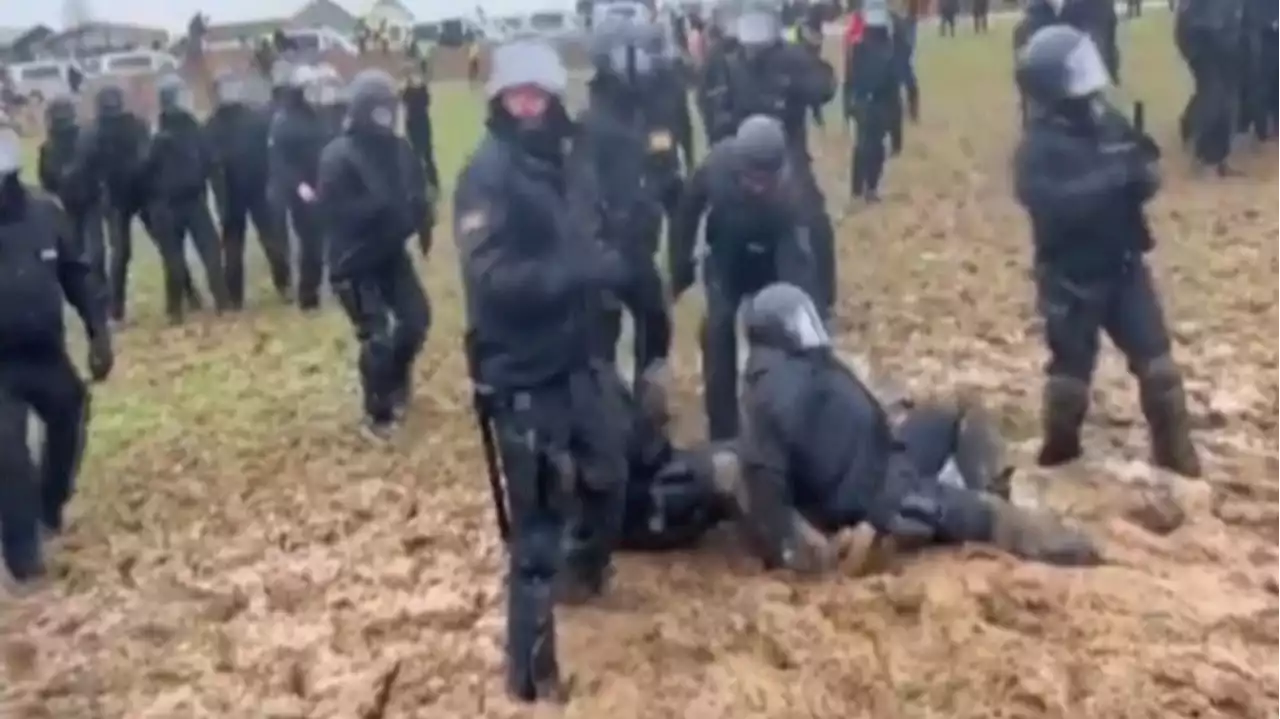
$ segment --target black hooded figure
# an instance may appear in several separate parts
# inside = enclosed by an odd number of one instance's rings
[[[359,368],[363,393],[366,428],[377,437],[386,437],[412,400],[411,379],[413,364],[425,340],[430,320],[428,301],[406,249],[406,240],[417,232],[428,201],[421,165],[409,144],[395,133],[398,104],[394,80],[383,71],[367,70],[354,77],[349,88],[350,110],[341,135],[326,146],[319,162],[317,203],[323,224],[330,284],[353,325],[360,344]]]
[[[88,368],[95,382],[107,378],[114,362],[105,304],[69,220],[53,197],[24,186],[19,177],[23,155],[19,136],[10,119],[0,113],[0,553],[7,570],[17,582],[37,579],[45,573],[40,527],[54,534],[63,528],[63,510],[72,495],[85,442],[89,413],[89,394],[68,353],[65,335],[64,302],[71,305],[82,320],[89,342]],[[39,469],[33,467],[28,442],[28,418],[33,412],[46,425]]]
[[[273,285],[281,297],[288,298],[291,289],[288,244],[272,214],[267,192],[268,174],[267,152],[270,117],[266,102],[264,83],[254,77],[227,75],[219,78],[216,85],[217,105],[205,124],[204,131],[213,164],[212,182],[215,200],[222,226],[222,251],[230,304],[234,310],[243,307],[245,296],[245,243],[250,219],[268,263]]]
[[[158,89],[160,110],[155,134],[143,165],[143,175],[147,183],[147,223],[160,251],[165,273],[165,309],[170,322],[177,324],[183,320],[188,286],[191,280],[184,253],[186,237],[190,237],[205,269],[209,288],[218,311],[225,311],[229,305],[222,261],[221,243],[209,209],[207,187],[214,168],[214,162],[200,125],[192,112],[190,92],[179,76],[161,78]]]
[[[319,309],[319,295],[324,273],[324,249],[316,199],[317,174],[321,152],[331,135],[323,117],[307,98],[307,89],[318,81],[313,69],[306,66],[279,68],[276,74],[283,77],[277,107],[269,132],[269,162],[273,200],[284,212],[285,220],[297,238],[298,277],[297,300],[300,310],[309,311]]]
[[[76,149],[83,133],[77,119],[76,108],[71,99],[59,97],[51,101],[46,109],[46,126],[49,132],[39,148],[38,167],[39,180],[42,188],[59,199],[71,220],[74,234],[92,271],[95,289],[105,292],[106,282],[103,194],[100,183],[88,181],[83,176],[77,177],[74,172]]]

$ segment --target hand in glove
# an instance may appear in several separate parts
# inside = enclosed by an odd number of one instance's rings
[[[96,332],[89,342],[88,365],[90,374],[94,382],[104,381],[109,375],[114,365],[114,355],[111,343],[110,333],[104,329]]]

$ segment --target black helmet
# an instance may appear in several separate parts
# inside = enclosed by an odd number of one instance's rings
[[[1028,98],[1045,107],[1053,107],[1065,101],[1091,98],[1106,89],[1110,83],[1109,73],[1096,46],[1089,35],[1069,25],[1055,24],[1043,28],[1034,33],[1018,52],[1015,75],[1019,88]]]
[[[55,97],[47,106],[45,113],[46,124],[51,130],[56,131],[74,127],[77,121],[77,109],[72,99],[64,96]]]
[[[120,87],[113,85],[108,85],[99,89],[95,96],[95,109],[98,117],[109,117],[121,115],[125,112],[124,94]]]
[[[389,73],[378,69],[367,69],[356,74],[347,89],[350,104],[348,112],[348,117],[353,128],[365,128],[394,133],[399,102],[396,81]]]

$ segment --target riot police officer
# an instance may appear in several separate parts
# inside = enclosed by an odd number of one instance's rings
[[[1099,351],[1099,334],[1104,330],[1125,356],[1139,386],[1141,407],[1150,427],[1154,463],[1184,475],[1199,476],[1200,463],[1193,444],[1181,375],[1174,359],[1159,297],[1144,256],[1155,244],[1143,207],[1159,190],[1158,146],[1101,99],[1110,79],[1100,53],[1088,35],[1067,25],[1053,25],[1035,32],[1018,56],[1017,83],[1036,109],[1026,126],[1014,161],[1017,198],[1030,215],[1034,244],[1038,303],[1050,356],[1044,390],[1043,423],[1044,439],[1038,459],[1045,466],[1064,464],[1082,455],[1080,431],[1089,405],[1089,390]]]
[[[717,124],[737,128],[749,115],[760,114],[777,118],[784,128],[790,154],[791,181],[799,187],[817,272],[811,289],[825,316],[829,316],[834,305],[836,290],[835,231],[822,192],[814,175],[807,143],[808,116],[813,105],[826,105],[835,95],[835,72],[822,58],[800,47],[783,42],[778,18],[771,9],[747,9],[734,22],[737,46],[716,68],[707,70],[709,111]]]
[[[190,237],[205,268],[209,289],[218,312],[227,309],[228,301],[219,238],[208,207],[207,184],[213,171],[213,161],[200,126],[192,112],[191,93],[179,76],[171,75],[160,79],[158,86],[160,112],[156,130],[143,165],[143,174],[148,185],[148,223],[161,254],[164,269],[166,313],[171,323],[179,323],[183,320],[185,295],[190,281],[184,250],[186,236]]]
[[[105,252],[103,226],[104,220],[101,184],[83,176],[75,177],[74,170],[76,148],[82,133],[77,119],[75,106],[70,98],[60,97],[50,102],[46,110],[47,137],[39,148],[38,165],[39,180],[42,188],[59,199],[72,222],[73,233],[92,271],[95,289],[106,291]]]
[[[737,442],[712,454],[716,486],[737,502],[746,529],[767,568],[782,567],[802,571],[820,571],[830,567],[834,558],[828,536],[866,521],[879,534],[911,547],[934,543],[989,542],[1021,558],[1071,566],[1099,564],[1101,556],[1087,535],[1061,524],[1055,517],[1031,513],[1009,503],[1001,494],[1008,471],[990,449],[997,441],[979,413],[946,411],[934,405],[915,409],[896,428],[874,395],[831,351],[830,340],[809,298],[798,287],[775,283],[751,298],[744,308],[743,322],[750,348],[742,401],[744,432]]]
[[[44,573],[39,526],[56,533],[62,529],[64,507],[71,496],[83,449],[89,409],[89,395],[66,350],[63,299],[77,311],[89,337],[89,369],[95,381],[105,379],[112,368],[113,356],[104,303],[76,239],[69,232],[70,223],[54,199],[25,187],[19,179],[22,158],[21,141],[9,117],[0,115],[0,411],[0,553],[9,572],[18,582],[36,579]],[[33,410],[46,426],[39,476],[32,465],[27,441],[28,415]]]
[[[109,257],[106,262],[109,285],[109,313],[116,321],[124,321],[128,273],[131,257],[133,220],[142,210],[146,200],[143,167],[149,141],[149,131],[146,123],[125,108],[123,91],[117,86],[109,85],[99,89],[95,97],[96,116],[92,124],[82,133],[67,181],[78,187],[100,187],[104,189]]]
[[[428,183],[434,188],[438,188],[440,181],[434,151],[432,125],[430,114],[431,97],[429,88],[421,68],[415,68],[411,73],[407,82],[401,93],[401,101],[404,107],[406,135],[423,163]]]
[[[291,287],[288,243],[273,218],[267,195],[268,172],[267,145],[270,120],[262,87],[255,77],[226,74],[218,78],[216,84],[217,106],[206,122],[204,130],[212,161],[212,185],[222,227],[222,253],[230,308],[243,308],[245,294],[244,259],[247,226],[250,218],[268,263],[273,285],[281,298],[288,298]]]
[[[592,56],[596,71],[588,84],[588,107],[577,122],[582,131],[575,142],[575,159],[585,174],[579,181],[595,189],[601,236],[615,247],[628,264],[629,281],[620,297],[606,299],[598,355],[613,363],[621,328],[621,303],[626,304],[635,322],[633,349],[635,378],[650,372],[660,372],[670,350],[671,328],[662,282],[655,264],[662,221],[661,188],[648,185],[650,154],[672,152],[674,137],[663,128],[651,131],[646,109],[646,82],[655,71],[655,59],[645,46],[645,39],[631,23],[607,20],[598,23],[592,35]]]
[[[1189,142],[1197,160],[1204,166],[1214,168],[1221,177],[1235,173],[1228,163],[1233,132],[1233,117],[1238,106],[1241,48],[1245,41],[1243,22],[1244,0],[1187,0],[1179,4],[1175,19],[1175,38],[1177,46],[1193,76],[1193,92],[1180,118],[1180,131],[1184,142]]]
[[[269,165],[273,192],[297,238],[298,278],[297,299],[299,307],[306,312],[319,308],[319,293],[324,271],[324,249],[316,202],[316,182],[320,153],[331,136],[323,118],[306,96],[307,88],[315,84],[315,71],[306,65],[279,71],[288,78],[281,90],[277,109],[269,131]]]
[[[394,78],[384,72],[369,69],[356,75],[349,89],[350,109],[342,135],[325,147],[318,172],[318,204],[323,218],[330,284],[353,325],[360,343],[359,365],[367,429],[383,438],[411,404],[411,375],[414,362],[426,338],[430,320],[428,301],[404,245],[407,239],[417,231],[427,207],[426,186],[420,163],[409,144],[396,134],[398,102]]]
[[[900,124],[902,112],[901,102],[902,86],[901,65],[893,31],[893,19],[888,9],[886,0],[867,0],[863,11],[866,27],[862,40],[854,46],[849,54],[846,73],[847,97],[852,106],[849,111],[856,121],[857,131],[852,160],[850,189],[853,196],[872,203],[879,200],[878,190],[886,157],[885,143],[892,133],[895,122]]]
[[[473,381],[482,389],[497,438],[511,520],[506,653],[508,689],[523,702],[557,697],[561,689],[555,642],[553,585],[559,584],[567,599],[582,599],[604,591],[619,530],[626,473],[624,413],[612,404],[591,358],[601,296],[624,285],[628,268],[617,252],[594,238],[592,224],[583,219],[593,208],[576,206],[577,194],[566,173],[565,146],[573,132],[563,104],[568,75],[554,48],[539,41],[520,41],[496,48],[489,83],[488,133],[460,175],[454,195],[454,233],[462,263],[468,327],[468,350]]]
[[[741,300],[770,283],[783,280],[805,287],[812,286],[813,258],[803,190],[791,180],[797,171],[794,154],[788,152],[782,124],[773,118],[759,114],[744,121],[735,136],[714,146],[690,179],[678,213],[676,242],[668,249],[673,294],[678,298],[695,280],[694,249],[698,225],[706,214],[705,242],[708,250],[702,269],[707,315],[702,328],[703,383],[709,437],[715,441],[737,436],[737,360],[736,317]]]
[[[345,91],[342,80],[332,66],[323,65],[316,69],[314,76],[305,89],[305,94],[309,103],[315,108],[330,138],[338,136],[342,131],[348,109],[348,103],[343,102]]]

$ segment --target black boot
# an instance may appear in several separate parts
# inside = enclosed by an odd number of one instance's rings
[[[1202,469],[1195,447],[1190,438],[1190,424],[1185,392],[1179,371],[1170,357],[1166,355],[1150,364],[1139,379],[1140,399],[1141,408],[1149,426],[1153,464],[1190,478],[1201,477]]]
[[[1042,410],[1043,442],[1037,460],[1039,465],[1045,467],[1059,466],[1078,459],[1083,454],[1080,432],[1088,408],[1089,398],[1089,388],[1086,383],[1077,379],[1063,376],[1051,376],[1045,385]]]
[[[515,575],[509,588],[507,639],[507,688],[512,697],[518,701],[531,702],[542,700],[558,701],[564,699],[556,654],[556,642],[551,583],[544,579]]]
[[[1092,539],[1085,533],[1062,523],[1060,519],[1046,513],[1029,511],[997,498],[989,497],[988,501],[992,511],[992,544],[1022,559],[1060,566],[1094,566],[1104,563],[1101,554]]]

